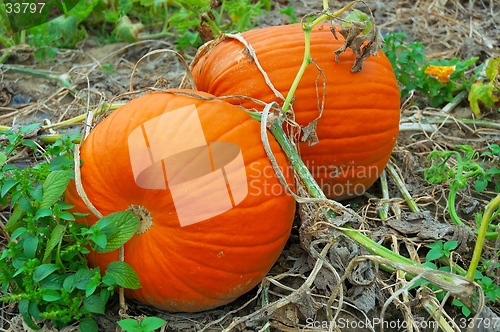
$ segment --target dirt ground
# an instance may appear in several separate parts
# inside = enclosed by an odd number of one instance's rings
[[[451,225],[446,205],[449,188],[448,184],[430,185],[424,179],[423,172],[430,164],[427,155],[434,150],[454,150],[456,145],[469,145],[475,149],[482,149],[491,144],[500,144],[500,130],[458,121],[444,124],[445,119],[474,119],[466,97],[447,113],[441,108],[432,108],[424,98],[415,93],[413,100],[420,106],[405,107],[401,117],[401,123],[417,123],[416,127],[400,132],[393,156],[408,190],[422,211],[419,215],[412,214],[392,179],[388,177],[391,208],[398,212],[401,221],[417,223],[419,230],[429,230],[422,235],[390,222],[382,225],[377,213],[381,200],[372,197],[382,197],[379,181],[368,191],[371,196],[364,196],[341,203],[363,217],[364,223],[351,222],[351,226],[369,231],[370,237],[389,248],[398,247],[402,254],[415,253],[423,260],[426,252],[424,246],[437,240],[465,239],[458,231],[437,235],[432,231],[437,224]],[[24,125],[37,122],[56,123],[86,113],[88,99],[94,106],[129,90],[130,73],[138,59],[148,52],[159,49],[174,49],[173,39],[146,40],[132,44],[118,43],[99,47],[91,38],[71,50],[61,50],[52,61],[41,65],[34,60],[31,50],[27,48],[8,61],[13,64],[67,75],[78,93],[73,95],[53,81],[2,70],[0,74],[0,125]],[[429,59],[443,59],[480,57],[476,65],[500,54],[500,1],[420,0],[415,1],[391,0],[387,1],[366,1],[372,10],[382,33],[403,32],[407,35],[407,42],[418,41],[424,45]],[[269,320],[271,331],[328,331],[325,306],[334,288],[336,277],[328,267],[322,266],[307,289],[301,287],[314,270],[317,259],[301,246],[300,218],[297,214],[291,236],[280,258],[268,275],[275,281],[269,287],[269,302],[276,302],[293,293],[293,300],[274,308]],[[135,318],[154,316],[168,320],[166,331],[263,331],[261,287],[257,287],[231,304],[211,311],[193,314],[175,314],[160,311],[130,300],[128,314]],[[343,304],[339,319],[377,319],[385,302],[399,286],[395,274],[375,270],[373,265],[363,263],[344,281]],[[169,87],[178,87],[185,70],[179,60],[170,54],[159,54],[144,60],[139,66],[133,82],[135,89],[153,86],[159,76],[166,77]],[[481,210],[496,195],[490,187],[478,195],[472,186],[460,191],[457,201],[459,214],[463,221],[474,226],[473,213]],[[323,257],[342,277],[350,260],[367,252],[342,236]],[[421,331],[433,331],[429,316],[413,293],[408,307],[414,320],[421,323]],[[273,11],[260,18],[259,27],[289,23],[289,17],[279,13],[284,1],[272,1]],[[116,331],[119,305],[117,300],[111,302],[106,315],[98,318],[101,331]],[[14,307],[3,308],[1,324],[4,330],[22,331],[23,327]],[[320,0],[292,0],[297,17],[322,9]],[[404,321],[406,310],[400,299],[390,304],[383,318],[388,321]],[[483,108],[482,119],[498,123],[500,118],[497,108]],[[471,257],[473,241],[457,252],[459,261],[467,263]],[[434,127],[424,131],[418,125],[420,119],[425,117],[442,119]],[[331,230],[318,228],[313,240],[320,241],[316,248],[325,248],[321,241],[329,237]],[[82,123],[52,130],[62,134],[72,133],[81,129]],[[446,304],[445,311],[456,320],[464,319],[459,309]],[[340,331],[381,331],[378,326],[372,329],[344,327]],[[483,257],[495,255],[495,243],[489,243]],[[33,163],[28,155],[16,161],[20,165]],[[188,61],[194,56],[195,49],[181,52]],[[114,69],[113,73],[104,72],[101,68],[109,63]],[[407,331],[400,327],[387,327],[384,331]],[[334,1],[334,8],[339,8],[349,1]],[[5,206],[0,212],[8,219],[10,209]],[[372,283],[358,285],[356,279],[365,281],[375,279]],[[401,105],[411,105],[411,101],[403,99]],[[500,312],[490,301],[490,309]],[[69,331],[79,329],[75,326],[63,329]],[[354,8],[365,9],[361,3]]]

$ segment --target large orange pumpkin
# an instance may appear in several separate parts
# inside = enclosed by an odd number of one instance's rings
[[[205,101],[179,93],[188,91],[206,97],[211,95],[190,90],[179,90],[173,93],[154,92],[138,97],[115,111],[95,128],[81,146],[81,176],[83,187],[90,201],[104,215],[124,210],[132,205],[145,208],[152,216],[152,226],[140,235],[135,235],[124,245],[125,261],[137,271],[142,289],[125,291],[127,296],[168,311],[202,311],[229,303],[258,284],[270,269],[279,256],[289,236],[295,211],[295,201],[284,189],[275,176],[260,139],[260,123],[235,106],[219,100]],[[107,264],[118,259],[118,251],[104,254],[89,253],[89,262],[105,271]],[[65,200],[76,207],[72,211],[89,212],[78,195],[73,181],[67,188]],[[280,167],[288,168],[287,159],[271,134],[270,144]],[[93,224],[97,221],[93,216],[79,221]],[[229,207],[220,204],[230,196]]]
[[[381,51],[378,57],[371,56],[364,62],[362,71],[358,73],[350,72],[356,57],[350,49],[339,55],[339,62],[335,61],[334,51],[343,46],[344,40],[337,32],[338,40],[334,38],[328,23],[312,29],[311,38],[311,56],[317,66],[323,70],[326,86],[324,112],[317,125],[318,144],[311,146],[306,143],[300,143],[301,157],[327,196],[340,200],[360,195],[374,183],[385,167],[396,141],[400,116],[400,98],[397,82],[390,63]],[[284,102],[276,96],[266,83],[255,62],[251,61],[241,42],[234,39],[226,39],[201,55],[192,70],[198,89],[218,96],[241,95],[252,97],[267,102],[277,101],[281,106]],[[299,24],[252,30],[241,34],[253,48],[262,67],[269,77],[274,87],[286,97],[302,62],[304,53],[304,34]],[[307,68],[296,91],[293,106],[296,121],[302,128],[318,117],[323,93],[323,79],[316,67],[311,63]],[[251,102],[242,99],[230,101],[248,108],[256,106]]]

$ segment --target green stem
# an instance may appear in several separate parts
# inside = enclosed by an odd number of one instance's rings
[[[174,34],[170,32],[166,31],[160,31],[162,32],[151,34],[142,34],[138,36],[139,41],[140,40],[151,39],[162,37],[169,37],[174,36]]]
[[[301,66],[288,93],[285,101],[282,108],[283,113],[287,112],[292,99],[300,81],[305,71],[307,66],[311,63],[310,50],[310,36],[312,29],[306,26],[303,26],[305,41],[305,45],[304,58]]]
[[[463,225],[465,224],[461,221],[456,212],[455,205],[455,200],[459,185],[458,186],[458,181],[456,181],[451,185],[448,200],[448,210],[451,218],[453,222],[457,225]]]
[[[221,32],[218,26],[210,17],[207,13],[203,13],[201,16],[205,19],[206,23],[208,24],[212,31],[214,35],[214,38],[216,38],[221,35]]]
[[[60,82],[63,86],[68,88],[72,86],[66,74],[64,74],[58,75],[40,71],[14,66],[4,64],[0,64],[0,69],[9,70],[11,71],[29,75],[34,76],[42,77],[43,78],[56,80]]]
[[[488,236],[487,230],[491,217],[500,204],[500,194],[487,205],[484,213],[482,219],[472,259],[466,276],[469,280],[473,281],[475,272],[480,259],[485,238]],[[500,233],[494,232],[496,239]]]
[[[338,11],[333,13],[328,12],[328,0],[323,0],[323,6],[326,13],[317,18],[310,24],[303,24],[302,27],[304,34],[305,40],[304,38],[305,45],[304,56],[302,64],[287,95],[287,96],[282,108],[283,113],[286,113],[293,98],[294,94],[303,75],[305,71],[307,66],[311,63],[310,48],[310,36],[313,29],[316,25],[325,20],[334,18],[340,15],[346,11],[352,6],[356,3],[361,1],[353,1],[349,4]]]

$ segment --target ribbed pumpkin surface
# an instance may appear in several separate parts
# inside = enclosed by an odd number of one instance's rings
[[[81,159],[85,162],[81,168],[83,186],[90,200],[103,215],[127,209],[131,205],[143,206],[150,212],[153,219],[153,226],[142,235],[135,235],[125,246],[125,261],[133,267],[138,274],[142,288],[135,290],[126,290],[126,295],[159,308],[171,311],[202,311],[229,303],[258,284],[278,258],[288,238],[294,217],[295,205],[294,199],[284,191],[275,176],[260,140],[260,123],[252,119],[247,113],[228,103],[220,101],[201,101],[195,98],[172,94],[153,92],[135,99],[115,111],[94,129],[81,147]],[[135,183],[127,139],[132,131],[157,116],[190,105],[195,105],[207,142],[230,142],[238,145],[242,153],[248,184],[248,194],[236,207],[209,219],[187,226],[181,227],[170,189],[143,189]],[[89,260],[104,272],[108,263],[118,260],[118,250],[104,254],[89,253]],[[66,201],[76,207],[72,211],[89,212],[78,195],[73,181],[66,191]],[[280,167],[287,167],[287,160],[271,134],[271,145]],[[95,223],[95,216],[79,222]]]
[[[379,51],[379,57],[370,56],[364,63],[362,72],[351,73],[355,57],[350,49],[340,55],[338,64],[335,60],[334,51],[343,45],[344,40],[339,33],[337,41],[330,31],[330,25],[326,24],[314,29],[311,35],[311,57],[326,77],[325,106],[322,118],[318,122],[316,131],[320,142],[312,147],[305,143],[300,143],[301,157],[327,196],[340,200],[360,195],[374,183],[386,165],[398,135],[400,97],[396,80],[390,63],[383,53]],[[249,60],[242,43],[233,39],[228,39],[209,50],[207,54],[202,55],[192,71],[198,89],[218,96],[229,95],[244,95],[268,102],[275,101],[282,105],[283,101],[277,98],[265,82],[255,63]],[[259,61],[276,89],[286,97],[303,59],[304,51],[304,34],[299,24],[252,30],[241,34],[255,49]],[[318,116],[323,94],[323,78],[314,65],[310,63],[296,91],[293,106],[297,123],[304,127]],[[242,100],[230,102],[251,108],[256,106],[250,101]]]

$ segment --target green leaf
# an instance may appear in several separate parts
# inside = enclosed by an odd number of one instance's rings
[[[24,252],[28,258],[32,259],[35,258],[36,252],[38,247],[39,239],[39,238],[31,234],[26,234],[24,237],[23,248]]]
[[[144,332],[151,332],[161,327],[165,324],[168,323],[164,320],[156,317],[148,317],[143,319],[142,319],[140,323],[140,326]]]
[[[102,223],[107,225],[106,227],[102,228],[102,232],[108,236],[107,243],[106,247],[104,249],[96,248],[96,251],[100,253],[113,251],[119,248],[131,238],[135,233],[139,225],[139,219],[136,215],[129,211],[121,211],[109,215],[100,219],[96,225]],[[110,231],[114,229],[114,228],[118,228],[119,232],[109,235]]]
[[[64,220],[74,221],[75,219],[75,217],[70,213],[66,211],[62,211],[59,215],[60,218]]]
[[[137,38],[139,33],[144,27],[141,23],[132,23],[129,17],[125,15],[119,20],[114,32],[120,39],[131,43],[135,42]]]
[[[91,295],[90,297],[85,298],[83,305],[84,309],[92,313],[103,314],[105,313],[105,304],[103,300],[99,297],[95,295]]]
[[[22,219],[21,219],[25,212],[21,209],[19,205],[15,205],[14,210],[9,220],[5,226],[5,230],[8,232],[11,232],[13,228],[14,229],[18,228],[19,226],[23,224],[23,223]]]
[[[361,11],[356,9],[352,9],[348,16],[344,20],[349,21],[361,22],[365,23],[367,27],[362,32],[363,35],[366,35],[371,28],[371,21],[367,14]],[[342,25],[345,26],[351,25],[351,23],[349,22],[343,22]]]
[[[74,161],[71,160],[65,157],[59,156],[53,158],[50,163],[50,170],[53,171],[57,170],[61,170],[62,166],[65,166],[70,167],[74,165]]]
[[[483,191],[487,186],[488,184],[488,180],[485,178],[478,178],[475,183],[475,189],[477,193],[479,193]]]
[[[33,274],[33,279],[35,282],[39,282],[48,276],[55,271],[59,269],[59,266],[55,264],[42,264],[36,268]]]
[[[116,262],[109,263],[107,267],[106,274],[114,278],[118,286],[125,288],[133,289],[137,289],[141,287],[137,274],[132,267],[128,264],[124,262],[118,261],[114,261]]]
[[[4,195],[20,181],[18,180],[11,179],[6,181],[5,181],[4,185],[3,185],[0,193],[0,197],[6,196]]]
[[[43,279],[40,283],[41,290],[42,289],[47,289],[56,290],[58,291],[62,289],[63,283],[63,277],[57,274],[50,274],[50,275]]]
[[[70,293],[71,292],[75,289],[76,285],[76,281],[75,274],[70,274],[72,275],[67,276],[64,281],[63,284],[63,289]]]
[[[425,247],[427,247],[433,249],[442,249],[443,247],[443,243],[441,241],[437,241],[431,244],[426,245]]]
[[[75,207],[74,205],[68,204],[68,203],[64,201],[61,201],[57,203],[57,207],[58,206],[60,210],[67,210]]]
[[[81,290],[85,290],[89,282],[91,282],[94,275],[94,272],[90,270],[87,268],[83,268],[79,270],[78,270],[75,275],[76,287],[77,288]]]
[[[117,322],[119,326],[123,329],[128,332],[137,331],[141,331],[140,328],[139,324],[136,320],[132,319],[125,319]]]
[[[456,249],[458,244],[458,241],[448,241],[444,243],[443,248],[445,250],[450,251]]]
[[[42,186],[40,185],[34,188],[30,188],[29,191],[30,194],[37,202],[41,203],[42,201]]]
[[[27,133],[28,133],[36,128],[42,124],[40,123],[33,123],[35,124],[31,124],[21,128],[20,131],[21,132],[26,134]]]
[[[61,294],[54,290],[48,289],[44,291],[43,290],[42,296],[43,300],[47,301],[48,302],[53,302],[57,301],[61,299]]]
[[[469,102],[470,106],[477,118],[481,118],[479,103],[478,101],[482,101],[486,106],[493,106],[496,101],[498,101],[498,98],[491,98],[490,94],[492,89],[491,84],[485,84],[482,82],[475,82],[471,87],[468,97]]]
[[[61,170],[52,172],[48,175],[46,180],[43,186],[43,192],[41,208],[48,208],[52,206],[63,194],[70,179],[68,172]]]
[[[105,249],[107,242],[107,238],[105,234],[101,233],[91,237],[91,239],[95,244],[101,248]]]
[[[29,147],[31,147],[36,154],[38,148],[36,144],[31,140],[30,140],[27,139],[22,142],[22,145]]]
[[[27,299],[22,299],[19,304],[18,308],[21,315],[25,324],[32,329],[37,330],[41,329],[33,322],[31,314],[29,313],[29,309],[30,301]]]
[[[0,166],[3,166],[7,159],[7,155],[6,155],[2,152],[0,152]]]
[[[429,251],[426,256],[426,260],[429,261],[435,260],[445,255],[441,249],[433,249]]]
[[[50,239],[47,243],[47,244],[43,259],[43,263],[48,263],[50,260],[51,253],[54,248],[61,242],[66,228],[67,227],[60,224],[53,229]]]
[[[19,201],[19,206],[26,212],[32,215],[35,214],[35,210],[28,197],[21,197]]]
[[[85,318],[81,320],[79,324],[80,331],[85,332],[98,332],[98,325],[93,318]]]
[[[86,297],[88,297],[94,293],[97,288],[97,286],[94,282],[90,282],[87,286],[85,291],[86,293]]]
[[[14,240],[21,235],[27,232],[27,229],[25,227],[21,227],[14,230],[14,231],[11,236],[11,240]]]
[[[43,217],[50,216],[53,214],[51,209],[45,208],[37,210],[37,211],[35,215],[35,220],[37,220]]]
[[[490,81],[494,81],[497,76],[499,75],[500,61],[500,57],[495,58],[497,59],[490,59],[486,68],[485,69],[486,75]]]

